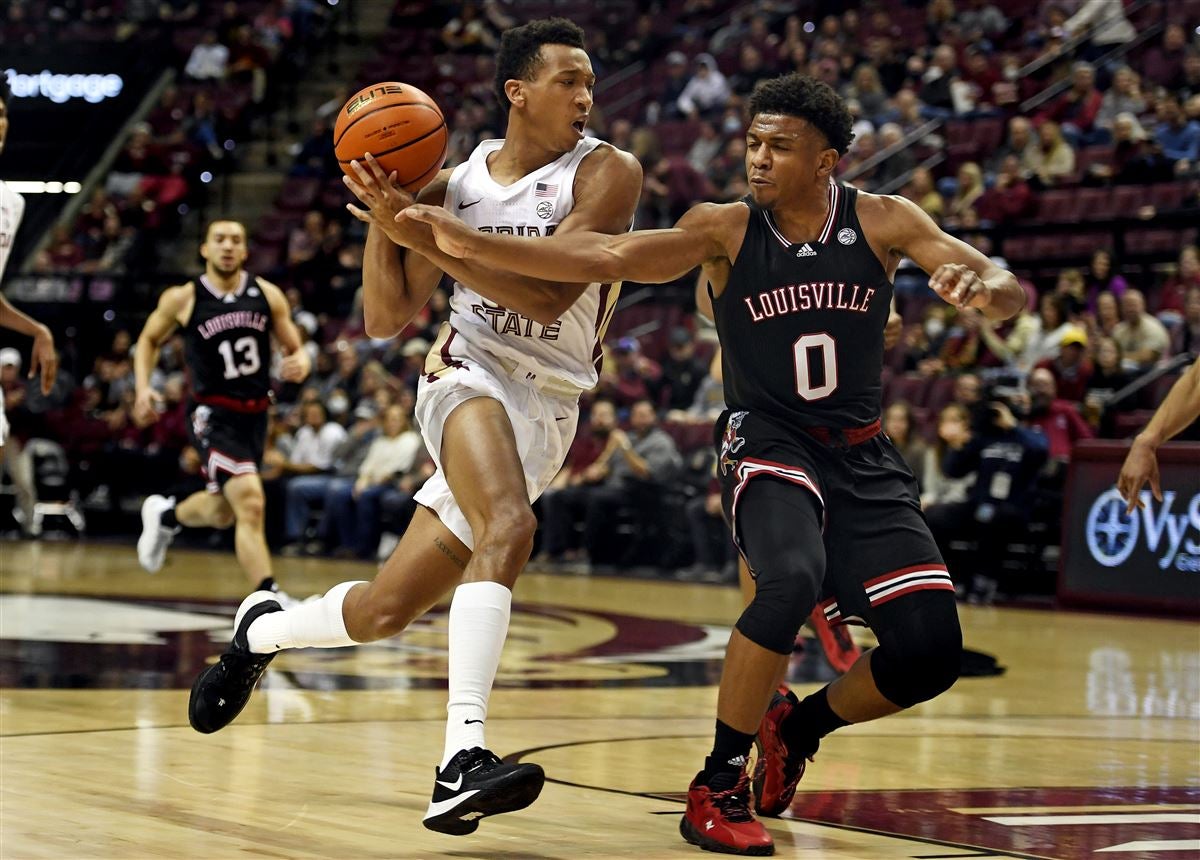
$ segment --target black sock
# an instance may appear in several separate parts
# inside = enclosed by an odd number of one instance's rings
[[[278,588],[273,578],[269,576],[263,579],[254,589],[256,591],[267,591],[274,592],[278,590]]]
[[[714,745],[712,751],[705,761],[703,782],[713,787],[718,787],[714,782],[720,783],[721,788],[732,787],[746,764],[755,735],[737,731],[720,720],[716,720]]]
[[[160,526],[167,528],[178,528],[180,524],[177,519],[175,507],[172,507],[163,512],[160,518]]]
[[[820,739],[835,730],[850,724],[835,713],[829,705],[826,686],[802,700],[787,717],[781,728],[784,740],[790,749],[796,749],[809,756],[818,749]]]

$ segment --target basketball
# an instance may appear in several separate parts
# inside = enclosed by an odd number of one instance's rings
[[[398,82],[381,82],[362,89],[351,97],[340,111],[333,132],[336,157],[343,171],[354,178],[350,162],[363,159],[370,152],[389,176],[395,170],[399,182],[407,192],[414,193],[430,181],[442,167],[447,152],[448,132],[443,114],[433,99],[420,89]]]

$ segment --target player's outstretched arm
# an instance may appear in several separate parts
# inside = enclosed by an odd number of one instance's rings
[[[976,307],[990,319],[1001,320],[1015,316],[1027,302],[1025,292],[1012,274],[1001,268],[972,246],[942,231],[921,208],[907,199],[891,196],[876,196],[869,198],[875,208],[870,229],[872,233],[886,239],[890,248],[907,256],[930,275],[930,287],[945,301],[957,307]]]
[[[137,340],[134,355],[134,365],[136,398],[133,413],[134,420],[140,426],[145,426],[158,420],[157,405],[162,403],[162,396],[150,386],[150,376],[158,360],[160,347],[175,329],[189,299],[189,288],[184,285],[167,288],[160,297],[158,304],[147,320]]]
[[[291,316],[291,309],[283,292],[275,285],[260,278],[258,281],[271,308],[273,323],[273,333],[283,349],[284,357],[281,366],[281,375],[284,380],[290,382],[299,382],[307,377],[311,369],[311,361],[307,352],[303,347],[303,340]]]
[[[1159,501],[1163,499],[1156,456],[1159,447],[1200,417],[1200,358],[1198,358],[1174,385],[1145,428],[1135,439],[1118,477],[1117,488],[1127,503],[1127,513],[1144,506],[1139,496],[1142,487],[1148,482],[1155,498]]]
[[[0,295],[0,326],[27,335],[33,339],[33,345],[28,376],[32,379],[40,373],[41,390],[44,395],[48,395],[53,386],[57,371],[58,361],[53,336],[49,328],[11,305],[5,296]]]
[[[403,216],[430,224],[440,248],[448,254],[465,258],[487,266],[552,280],[582,279],[604,282],[629,280],[646,283],[665,283],[682,276],[707,260],[727,255],[723,240],[726,205],[702,203],[689,210],[673,228],[650,230],[614,235],[591,232],[581,232],[535,239],[505,235],[480,233],[469,228],[442,208],[417,205],[404,210]]]

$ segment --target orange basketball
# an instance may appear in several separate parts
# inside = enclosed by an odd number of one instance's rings
[[[362,89],[351,97],[340,111],[334,129],[335,154],[344,172],[355,177],[349,162],[362,159],[369,151],[389,175],[394,171],[398,174],[398,181],[409,193],[414,193],[430,181],[441,168],[447,153],[448,133],[444,117],[436,103],[424,91],[400,82],[381,82]]]

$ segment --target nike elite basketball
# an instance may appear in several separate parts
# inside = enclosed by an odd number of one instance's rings
[[[424,91],[400,82],[383,82],[366,87],[352,96],[340,111],[333,131],[336,156],[343,171],[354,177],[350,163],[371,153],[389,175],[394,171],[405,190],[414,193],[430,181],[441,168],[447,153],[448,133],[443,114],[435,102]]]

